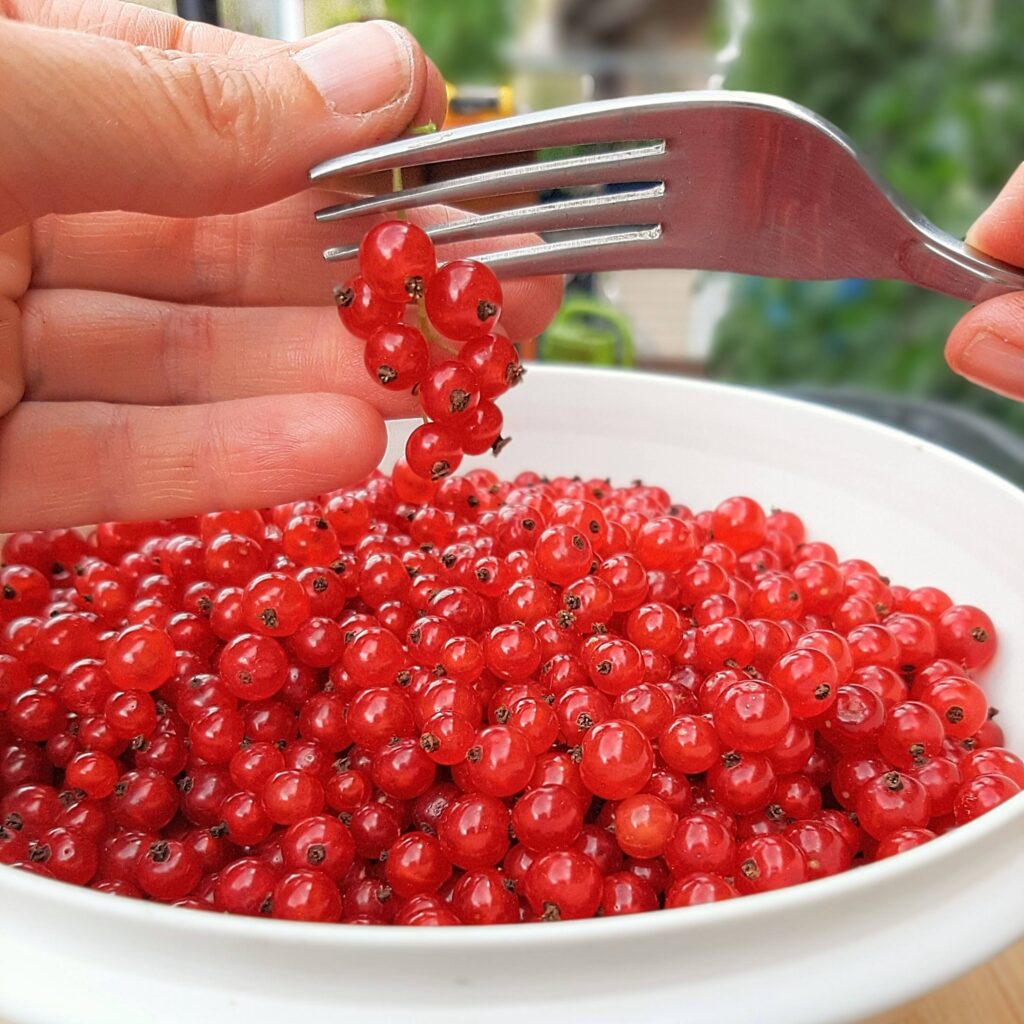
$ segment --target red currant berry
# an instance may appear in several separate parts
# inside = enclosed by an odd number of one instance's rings
[[[220,806],[221,823],[230,841],[241,846],[255,846],[265,841],[274,829],[274,824],[266,814],[259,798],[252,793],[239,791],[226,798]]]
[[[462,458],[462,450],[454,430],[447,424],[430,422],[422,424],[413,431],[406,444],[405,457],[407,464],[414,473],[426,479],[437,481],[449,476],[460,465]]]
[[[984,612],[974,606],[964,605],[955,605],[942,612],[938,619],[935,630],[938,652],[941,657],[950,659],[970,669],[983,668],[991,662],[997,650],[997,636],[991,620]]]
[[[461,259],[449,262],[438,269],[427,285],[425,300],[425,310],[430,321],[440,333],[455,340],[466,341],[481,337],[491,332],[500,315],[503,301],[501,286],[489,267],[474,261]]]
[[[452,908],[464,924],[505,924],[519,922],[519,903],[507,877],[493,869],[479,869],[465,873],[457,882],[452,892]]]
[[[323,873],[315,871],[297,871],[286,875],[277,881],[271,899],[273,917],[287,920],[321,922],[335,922],[341,919],[342,901],[337,885]]]
[[[525,372],[520,363],[519,356],[511,342],[498,335],[489,334],[467,341],[459,351],[459,360],[471,370],[479,386],[483,398],[490,399],[498,397],[521,380]]]
[[[449,360],[440,363],[431,368],[424,380],[418,394],[424,413],[431,419],[439,421],[450,421],[454,429],[459,430],[459,418],[477,406],[480,400],[480,387],[471,371],[459,361]]]
[[[527,872],[524,887],[531,909],[544,920],[565,920],[593,916],[600,904],[603,888],[603,876],[594,861],[576,849],[547,852],[533,862]]]
[[[111,809],[115,822],[125,828],[147,831],[161,829],[170,822],[178,808],[178,793],[174,785],[166,775],[147,769],[126,772],[116,784],[111,799]]]
[[[391,220],[376,225],[362,238],[359,251],[359,266],[363,277],[374,293],[393,303],[404,303],[410,299],[423,296],[425,288],[434,276],[436,261],[433,244],[423,229],[407,221]]]
[[[1024,761],[1012,752],[1000,747],[995,746],[977,750],[967,756],[959,766],[965,782],[981,775],[994,774],[1006,776],[1024,789]]]
[[[221,651],[218,662],[218,673],[226,689],[237,697],[251,701],[261,701],[273,696],[284,686],[287,679],[288,663],[287,656],[279,643],[270,637],[253,634],[241,634],[229,642]]]
[[[557,524],[546,529],[540,534],[534,550],[538,571],[543,578],[556,585],[565,586],[590,572],[593,561],[593,551],[591,543],[579,530],[564,524]]]
[[[234,861],[220,871],[214,890],[214,905],[218,910],[253,916],[270,914],[272,906],[272,896],[276,882],[276,875],[269,865],[254,857],[245,857]]]
[[[886,715],[883,727],[878,737],[879,751],[892,765],[903,770],[922,764],[941,753],[944,736],[942,721],[932,708],[919,702],[907,701],[891,707]]]
[[[956,739],[964,739],[975,734],[986,721],[988,714],[988,703],[984,692],[973,681],[961,676],[950,676],[923,686],[915,686],[915,699],[932,708],[939,717],[946,735]]]
[[[671,885],[665,896],[665,908],[669,909],[717,902],[735,897],[738,893],[733,885],[719,875],[711,874],[693,873],[680,878]]]
[[[520,791],[528,784],[535,768],[535,757],[525,736],[517,730],[503,725],[494,725],[481,730],[466,755],[467,775],[476,791],[494,797],[508,797]]]
[[[795,822],[786,828],[784,836],[803,853],[807,867],[807,878],[814,879],[829,876],[849,869],[852,863],[853,852],[840,834],[825,822],[813,820]]]
[[[321,812],[325,802],[324,789],[319,780],[311,773],[295,770],[286,770],[273,775],[264,783],[261,794],[264,809],[272,821],[281,825],[291,825]]]
[[[119,777],[119,769],[116,761],[107,754],[100,752],[84,752],[75,756],[66,769],[65,783],[71,788],[81,790],[89,799],[103,799],[112,793]]]
[[[678,822],[677,815],[664,801],[649,793],[640,793],[620,801],[615,808],[614,819],[616,840],[623,851],[629,856],[646,859],[662,856]]]
[[[737,850],[736,887],[741,894],[762,892],[785,887],[805,881],[809,876],[806,860],[801,849],[785,837],[776,835],[754,836],[742,842]]]
[[[735,863],[736,845],[734,834],[720,819],[701,813],[693,813],[681,819],[667,842],[664,852],[665,860],[673,876],[680,878],[695,872],[709,872],[725,875],[732,875]]]
[[[579,834],[583,825],[584,807],[578,796],[565,787],[558,785],[548,785],[530,789],[517,799],[512,811],[512,827],[518,840],[533,853],[544,853],[570,846]]]
[[[776,776],[770,761],[761,754],[731,751],[722,755],[717,763],[710,768],[707,774],[707,782],[710,793],[727,809],[736,814],[751,813],[764,807],[770,802],[776,787]]]
[[[953,809],[954,822],[959,825],[972,821],[1003,803],[1020,792],[1021,788],[1017,783],[1006,775],[996,774],[977,775],[964,783],[956,794]],[[924,822],[916,822],[912,824],[924,824]]]
[[[151,691],[156,689],[169,679],[174,670],[174,645],[166,633],[149,625],[135,625],[120,632],[107,649],[105,657],[105,666],[113,683],[120,688]]]
[[[449,805],[441,818],[438,836],[444,854],[454,865],[469,871],[491,867],[499,863],[508,851],[510,815],[508,809],[500,799],[480,793],[471,793],[458,798]]]
[[[881,732],[885,718],[885,710],[881,700],[875,693],[865,687],[851,684],[839,688],[835,702],[821,722],[822,734],[840,751],[864,750],[875,744]]]
[[[368,372],[385,388],[395,391],[408,391],[423,381],[429,365],[429,347],[421,332],[414,328],[401,323],[393,323],[380,328],[371,335],[364,350],[364,363]]]
[[[269,572],[255,577],[244,588],[242,598],[242,613],[246,624],[253,632],[267,636],[283,637],[292,635],[310,615],[310,601],[302,584],[292,577],[278,572]],[[327,524],[326,520],[315,520]]]
[[[612,638],[605,640],[601,640],[585,651],[583,658],[584,666],[593,684],[603,692],[613,696],[618,696],[641,682],[644,675],[644,664],[640,650],[632,643],[627,640],[619,638]]]
[[[500,678],[508,681],[523,680],[533,675],[539,666],[541,655],[540,645],[534,632],[527,626],[520,623],[511,623],[497,626],[491,630],[484,642],[483,649],[486,666],[489,670]]]
[[[202,863],[190,847],[177,840],[154,841],[139,859],[136,876],[139,885],[150,896],[163,902],[171,902],[181,899],[194,890],[202,876]]]
[[[937,834],[925,828],[909,828],[893,832],[883,838],[877,845],[873,860],[878,861],[924,844],[935,838]]]
[[[613,719],[599,723],[588,730],[583,738],[580,765],[581,777],[592,793],[605,799],[619,800],[639,792],[650,778],[654,761],[652,748],[643,733],[631,722]]]
[[[334,293],[340,319],[343,325],[352,335],[366,341],[380,329],[398,323],[402,317],[407,296],[403,295],[402,300],[392,302],[375,293],[363,276],[355,276],[345,286],[336,288]]]
[[[698,545],[693,528],[682,519],[672,516],[652,518],[642,525],[637,535],[634,547],[636,556],[648,570],[665,570],[677,573],[695,560],[698,554]]]
[[[771,685],[755,679],[731,685],[720,697],[713,712],[713,722],[720,739],[727,747],[746,752],[764,752],[779,743],[788,729],[791,718],[789,707],[781,692]]]
[[[478,403],[452,422],[459,445],[466,454],[479,455],[491,450],[497,456],[510,439],[502,437],[503,415],[494,402],[482,398]]]
[[[864,784],[857,795],[855,805],[857,816],[862,827],[869,835],[877,839],[897,830],[926,826],[931,816],[931,800],[925,787],[914,777],[894,770],[877,777]]]
[[[674,770],[687,775],[704,773],[718,761],[721,749],[718,734],[706,719],[691,715],[682,715],[672,721],[660,736],[659,751],[666,764]]]
[[[371,772],[374,783],[383,793],[400,800],[410,800],[425,793],[436,780],[436,766],[421,746],[419,740],[410,737],[391,742],[377,750],[373,758]]]
[[[435,893],[447,880],[451,874],[452,865],[444,854],[436,837],[423,832],[409,832],[394,842],[389,849],[385,867],[385,876],[390,886],[401,898],[408,899],[415,896]]]
[[[652,885],[632,872],[625,871],[610,874],[604,879],[600,909],[601,916],[620,916],[628,914],[648,912],[659,908],[658,896]]]

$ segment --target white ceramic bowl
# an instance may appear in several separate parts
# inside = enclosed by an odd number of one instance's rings
[[[858,1019],[907,1000],[983,961],[1024,934],[1024,795],[967,827],[888,861],[787,890],[712,905],[616,919],[487,928],[407,929],[298,924],[201,913],[113,897],[0,868],[0,1016],[18,1024],[163,1024],[169,1022],[444,1024],[653,1024],[657,1022],[820,1024]],[[816,406],[747,391],[666,378],[574,369],[536,369],[505,404],[513,443],[497,465],[505,474],[524,469],[654,481],[697,508],[739,492],[803,514],[812,536],[834,542],[842,555],[869,558],[899,583],[940,585],[962,602],[978,603],[991,613],[1000,631],[1000,655],[985,680],[1011,746],[1024,747],[1024,586],[1024,494],[964,460],[904,434]]]

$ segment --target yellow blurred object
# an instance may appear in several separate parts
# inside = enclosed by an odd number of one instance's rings
[[[494,120],[514,114],[513,93],[511,86],[456,86],[446,82],[448,102],[448,112],[443,127],[448,128]]]

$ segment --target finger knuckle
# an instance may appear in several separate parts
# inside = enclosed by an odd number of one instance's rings
[[[197,482],[197,490],[203,497],[208,508],[226,508],[232,504],[233,490],[232,471],[236,462],[237,448],[232,427],[217,405],[202,406],[202,414],[190,449],[186,457],[189,477]]]
[[[99,515],[104,519],[118,519],[121,515],[123,497],[136,493],[137,483],[135,476],[138,467],[142,462],[137,433],[127,406],[95,403],[98,426],[94,433],[95,480],[101,482],[98,492],[100,502]]]
[[[190,224],[190,244],[186,247],[189,253],[192,279],[194,283],[193,296],[195,302],[217,304],[230,291],[240,272],[240,262],[246,258],[240,250],[241,217],[215,216],[194,219]]]
[[[139,48],[135,52],[150,71],[154,71],[163,93],[166,109],[162,121],[167,124],[177,123],[185,135],[180,141],[191,149],[190,158],[208,173],[226,171],[228,182],[246,166],[250,158],[264,149],[270,129],[265,113],[269,106],[270,81],[259,65],[253,65],[228,56],[207,56]],[[216,157],[216,164],[204,163],[204,157]]]
[[[157,371],[167,387],[165,402],[175,406],[209,399],[209,368],[216,355],[216,331],[217,307],[197,305],[169,306],[162,311],[158,348],[155,357]]]

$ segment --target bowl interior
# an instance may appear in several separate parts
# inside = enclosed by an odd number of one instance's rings
[[[0,935],[0,961],[9,968],[0,987],[0,1015],[36,1024],[68,1019],[93,1024],[140,1018],[164,1024],[186,1019],[267,1024],[297,1013],[309,1024],[334,1022],[342,1005],[348,1019],[417,1024],[474,1024],[485,1016],[496,1024],[550,1024],[576,1018],[611,1024],[627,1020],[662,1022],[697,1019],[715,1024],[749,1019],[769,1024],[833,1024],[881,1011],[969,968],[1021,934],[1024,803],[1024,795],[948,837],[867,868],[776,892],[684,910],[546,926],[436,929],[323,926],[182,911],[49,882],[17,871],[0,871],[0,894],[19,931]],[[800,513],[812,538],[833,542],[842,557],[866,557],[897,583],[942,586],[955,600],[984,606],[998,625],[1000,652],[983,680],[1012,746],[1024,747],[1024,692],[1013,671],[1024,655],[1024,592],[1016,577],[1024,558],[1024,494],[982,469],[907,435],[820,407],[749,391],[646,375],[540,367],[502,404],[513,443],[499,459],[472,460],[508,476],[522,469],[658,483],[696,510],[741,493]],[[413,423],[393,424],[389,458],[397,458]],[[851,970],[873,984],[851,986]]]
[[[1024,492],[968,461],[899,431],[813,404],[739,388],[637,373],[544,366],[530,369],[525,383],[502,399],[507,433],[514,439],[497,460],[490,455],[468,460],[462,466],[483,465],[506,477],[528,468],[544,473],[609,478],[616,484],[638,478],[667,488],[674,499],[698,511],[734,494],[748,494],[766,506],[794,510],[803,517],[810,539],[832,542],[841,558],[864,557],[896,584],[941,586],[958,603],[977,604],[989,613],[998,629],[999,653],[982,678],[1010,745],[1024,746],[1024,687],[1013,685],[1024,657],[1024,592],[1017,575],[1024,560]],[[413,422],[393,423],[386,464],[398,458]]]

